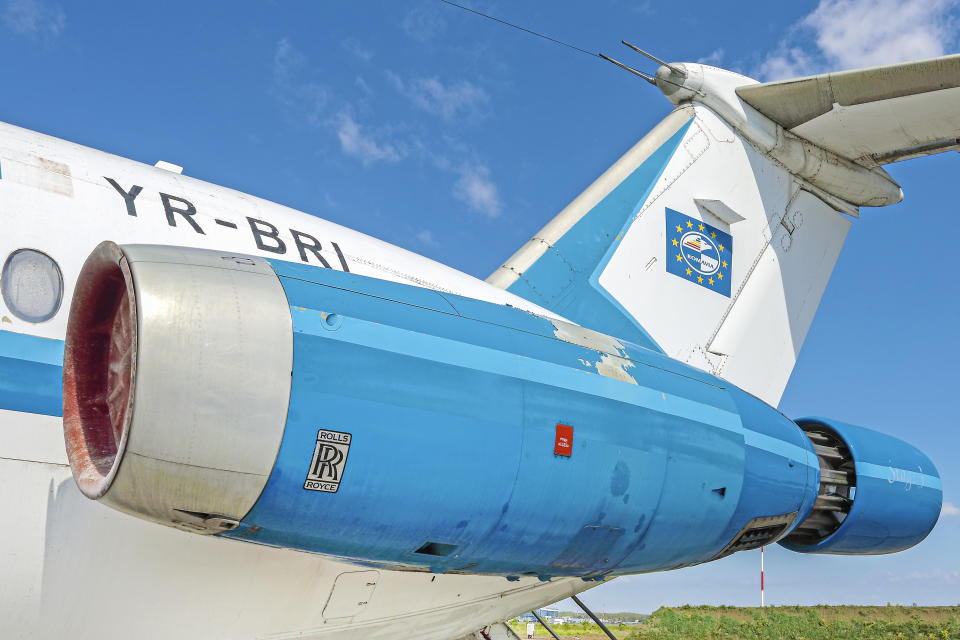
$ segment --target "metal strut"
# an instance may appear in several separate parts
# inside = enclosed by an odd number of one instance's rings
[[[612,633],[594,613],[575,595],[572,595],[571,598],[602,630],[611,640],[618,640]]]
[[[530,612],[551,635],[555,640],[561,640],[557,633],[552,629],[540,615],[534,610]]]

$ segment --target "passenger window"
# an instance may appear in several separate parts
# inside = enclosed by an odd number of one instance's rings
[[[44,322],[54,317],[61,306],[63,293],[63,282],[61,270],[55,261],[45,253],[31,249],[18,249],[10,254],[4,264],[0,281],[4,303],[13,315],[22,320],[33,323]]]

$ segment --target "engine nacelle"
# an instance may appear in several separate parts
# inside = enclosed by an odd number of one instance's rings
[[[103,244],[89,257],[79,277],[69,319],[64,358],[64,420],[68,457],[82,493],[134,516],[191,531],[334,556],[384,568],[507,575],[574,576],[590,579],[696,564],[779,540],[809,519],[823,482],[814,443],[791,419],[724,381],[653,351],[564,322],[461,296],[307,265],[194,249]],[[887,464],[868,452],[871,463]]]
[[[906,442],[878,432],[833,420],[818,418],[805,418],[797,421],[814,444],[821,466],[820,490],[811,515],[779,543],[796,552],[843,554],[851,555],[892,553],[914,546],[928,535],[938,520],[942,504],[942,485],[936,468],[927,456]]]
[[[289,396],[292,336],[286,300],[270,267],[264,262],[199,250],[144,246],[120,248],[107,242],[100,244],[83,265],[72,300],[64,353],[64,426],[67,453],[77,485],[86,496],[142,518],[199,532],[215,533],[234,528],[253,505],[264,488],[281,441]]]

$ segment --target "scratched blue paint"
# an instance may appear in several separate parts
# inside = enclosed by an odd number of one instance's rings
[[[597,278],[671,159],[691,124],[692,119],[687,122],[592,209],[588,212],[510,286],[508,290],[583,325],[611,335],[625,338],[647,348],[660,350],[659,346],[640,324],[611,296],[599,285]]]
[[[720,380],[629,341],[614,349],[630,361],[623,370],[636,384],[598,374],[596,363],[606,354],[558,339],[551,321],[507,307],[333,271],[285,264],[276,266],[290,305],[294,328],[294,366],[288,420],[275,467],[261,497],[238,529],[223,536],[365,560],[370,565],[493,574],[586,577],[668,568],[708,560],[752,517],[796,512],[805,498],[808,467],[791,459],[806,460],[798,427],[761,402],[749,416],[759,421],[764,408],[774,424],[757,433],[767,462],[748,470],[752,446],[746,446],[741,393]],[[336,494],[303,489],[319,429],[351,433],[351,447]],[[557,423],[574,426],[572,457],[552,454]],[[453,546],[450,555],[434,556],[416,553],[427,541]],[[758,495],[742,488],[767,473],[777,475],[756,487],[779,489]],[[563,495],[563,507],[543,510]],[[723,497],[712,489],[726,487]]]
[[[936,468],[927,456],[909,444],[891,436],[841,422],[820,418],[805,418],[796,421],[800,424],[819,424],[829,427],[844,441],[853,456],[856,473],[856,491],[850,511],[843,523],[833,534],[815,545],[782,544],[793,551],[842,554],[891,553],[911,547],[925,538],[937,522],[942,506],[942,485]]]
[[[56,416],[62,416],[62,373],[63,341],[0,330],[0,409]]]

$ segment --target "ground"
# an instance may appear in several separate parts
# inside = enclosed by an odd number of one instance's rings
[[[757,640],[865,640],[884,638],[900,640],[927,639],[945,640],[960,639],[960,606],[949,607],[891,606],[877,607],[862,606],[768,607],[763,610],[756,608],[689,606],[659,609],[638,625],[611,625],[610,629],[618,639],[643,640],[678,640],[751,638]],[[594,624],[559,625],[554,629],[565,640],[606,640],[606,635]],[[525,638],[526,623],[510,623],[521,638]],[[538,623],[536,638],[550,638],[549,634]]]

